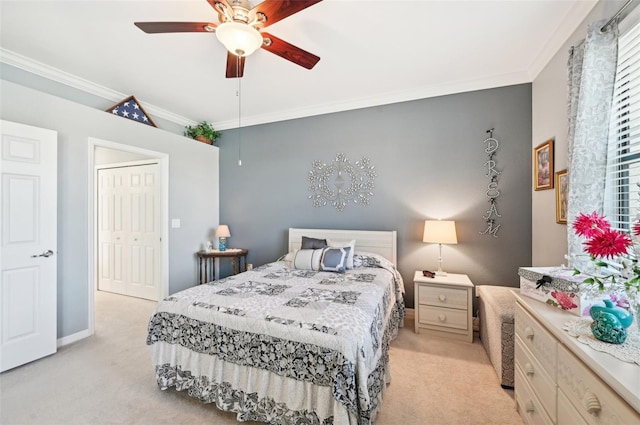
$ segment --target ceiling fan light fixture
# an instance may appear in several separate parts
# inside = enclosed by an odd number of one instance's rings
[[[228,51],[235,55],[243,57],[248,56],[263,45],[263,39],[259,31],[252,27],[243,23],[235,22],[225,22],[216,27],[216,35],[218,39],[225,47]]]

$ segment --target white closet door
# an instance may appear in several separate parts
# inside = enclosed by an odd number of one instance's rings
[[[4,371],[54,353],[57,346],[57,132],[5,121],[0,122],[2,137],[0,171],[1,177],[0,199],[2,216],[0,260],[1,266],[0,293],[0,371]]]
[[[159,248],[160,244],[159,219],[159,202],[157,182],[158,178],[158,164],[129,168],[129,195],[130,215],[128,220],[130,224],[129,234],[130,246],[129,258],[130,278],[128,293],[133,296],[154,300],[159,300]]]
[[[106,291],[126,294],[126,282],[127,276],[126,263],[126,230],[127,226],[123,218],[128,217],[125,213],[127,198],[126,193],[127,189],[124,176],[123,167],[105,170],[99,170],[98,175],[98,224],[98,256],[99,260],[98,275],[98,289]]]
[[[106,169],[100,169],[98,173],[99,190],[98,199],[98,289],[153,300],[159,300],[159,264],[160,254],[159,207],[158,164]]]

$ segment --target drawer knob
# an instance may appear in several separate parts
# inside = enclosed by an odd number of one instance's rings
[[[533,376],[534,374],[534,368],[530,363],[526,363],[525,366],[525,371],[527,375]]]
[[[441,302],[445,302],[446,300],[446,295],[441,294],[441,295],[438,296],[438,297]]]
[[[445,322],[446,320],[446,315],[442,314],[441,313],[438,317],[440,321],[441,322]]]
[[[589,390],[586,390],[584,395],[582,399],[583,404],[589,414],[593,416],[598,416],[601,409],[601,406],[597,397],[594,393]]]
[[[535,409],[533,402],[530,400],[526,402],[525,407],[526,412],[531,413],[532,413],[536,410]]]
[[[530,327],[527,326],[524,331],[525,335],[526,338],[532,340],[533,340],[534,336],[534,330]]]

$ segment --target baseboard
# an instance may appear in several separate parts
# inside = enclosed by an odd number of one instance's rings
[[[81,331],[71,335],[57,339],[57,346],[58,348],[78,341],[88,337],[92,335],[91,334],[90,332],[87,328],[86,330]]]

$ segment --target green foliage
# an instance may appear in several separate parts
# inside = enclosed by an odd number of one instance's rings
[[[194,139],[199,136],[203,136],[210,140],[214,142],[221,136],[221,132],[215,130],[211,124],[205,121],[204,121],[195,126],[186,126],[185,128],[184,135]]]

